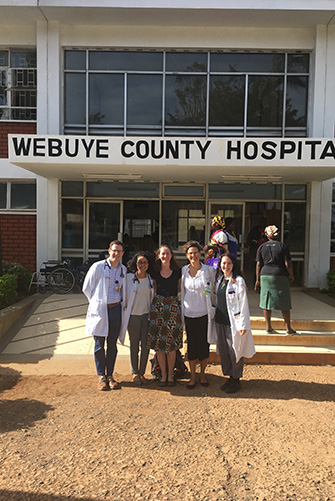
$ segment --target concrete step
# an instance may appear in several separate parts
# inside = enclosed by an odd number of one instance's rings
[[[294,320],[293,318],[292,323],[293,328],[298,331],[321,332],[331,332],[335,333],[335,321],[331,320]],[[260,317],[251,317],[251,329],[254,331],[261,330],[265,331],[265,323],[264,318]],[[273,328],[276,330],[285,330],[285,325],[283,320],[274,318],[271,323]]]
[[[331,332],[303,331],[299,331],[299,334],[295,335],[289,335],[285,332],[279,332],[276,334],[268,334],[263,331],[252,330],[255,346],[278,346],[285,347],[283,346],[291,347],[295,346],[299,347],[314,347],[319,348],[330,346],[335,348],[335,333]]]
[[[320,347],[312,346],[289,346],[267,345],[256,345],[256,354],[250,359],[245,359],[245,363],[249,364],[272,365],[330,365],[335,366],[335,346],[324,346]],[[215,350],[211,350],[210,353],[209,362],[219,364],[221,359]]]

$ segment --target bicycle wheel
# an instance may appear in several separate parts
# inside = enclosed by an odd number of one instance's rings
[[[75,278],[73,274],[69,269],[65,268],[56,268],[49,276],[49,285],[52,291],[58,294],[65,294],[70,292],[73,288],[75,284]]]

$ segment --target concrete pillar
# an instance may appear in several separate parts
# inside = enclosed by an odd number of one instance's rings
[[[38,63],[37,70],[38,76],[37,121],[37,134],[60,134],[60,56],[59,27],[58,22],[50,22],[44,20],[37,23],[37,59]],[[59,196],[59,184],[58,179],[48,179],[38,175],[37,180],[37,266],[49,259],[59,259],[60,255],[60,232],[59,223],[60,219]]]

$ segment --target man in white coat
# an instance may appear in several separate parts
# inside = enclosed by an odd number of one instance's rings
[[[99,377],[98,388],[101,390],[116,389],[120,389],[120,384],[114,379],[113,375],[117,353],[117,341],[121,331],[121,321],[122,303],[125,299],[126,287],[125,288],[126,267],[121,262],[124,251],[124,246],[122,242],[118,240],[114,240],[110,244],[108,252],[109,258],[95,263],[91,266],[85,278],[83,286],[83,291],[89,301],[89,305],[86,318],[86,332],[94,336],[94,357],[97,373]],[[121,343],[125,340],[121,338]],[[104,348],[107,343],[107,349]]]

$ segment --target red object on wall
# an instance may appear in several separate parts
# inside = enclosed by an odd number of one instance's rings
[[[36,271],[36,215],[30,215],[0,214],[0,222],[2,246],[2,259],[5,261],[17,262],[23,265],[28,270],[32,272]]]
[[[12,122],[0,121],[0,158],[8,158],[8,134],[36,134],[36,123],[32,122]]]

